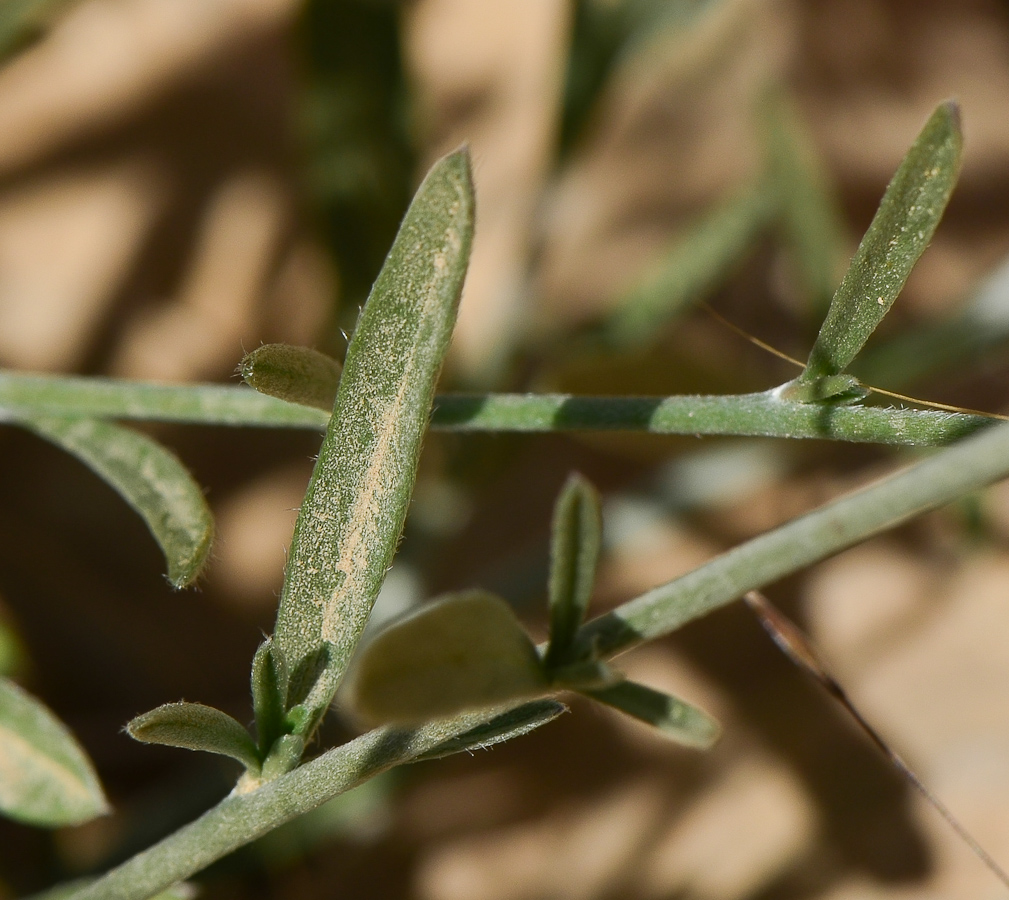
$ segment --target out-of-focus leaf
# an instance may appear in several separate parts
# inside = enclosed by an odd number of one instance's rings
[[[572,5],[571,39],[565,78],[560,134],[560,156],[566,156],[577,142],[591,118],[598,101],[620,65],[656,35],[687,27],[706,8],[723,0],[612,0],[577,0]]]
[[[309,348],[282,344],[266,344],[245,355],[239,366],[239,371],[244,381],[259,392],[291,402],[314,407],[327,411],[331,411],[337,392],[342,366],[336,359]]]
[[[595,576],[601,542],[602,525],[599,495],[588,480],[576,473],[569,478],[556,502],[553,519],[549,584],[550,640],[545,660],[546,667],[550,669],[562,663],[577,631],[584,620],[595,584]]]
[[[524,704],[509,710],[467,733],[454,738],[418,757],[416,761],[435,759],[461,752],[468,752],[488,748],[496,744],[524,735],[556,718],[568,710],[564,704],[553,700],[543,699]]]
[[[586,695],[653,726],[663,735],[678,743],[699,749],[707,749],[716,742],[721,730],[718,722],[702,710],[672,696],[631,681],[622,681],[617,685],[599,690],[583,690]]]
[[[4,0],[0,5],[0,63],[4,62],[10,57],[33,43],[41,37],[59,14],[75,0]]]
[[[602,328],[602,335],[619,346],[650,340],[660,328],[687,310],[691,304],[705,298],[726,278],[771,219],[775,210],[775,198],[768,184],[762,182],[749,187],[707,213],[676,240],[670,250],[644,273],[638,283],[627,292]]]
[[[410,501],[423,436],[429,418],[437,377],[450,339],[469,258],[474,216],[474,202],[468,151],[460,150],[436,163],[418,191],[366,305],[349,346],[335,406],[295,527],[274,637],[290,668],[289,704],[303,704],[309,713],[302,726],[308,736],[328,707],[363,630],[396,550]]]
[[[830,187],[825,166],[817,154],[811,136],[793,105],[778,91],[766,97],[762,110],[771,174],[778,203],[778,212],[786,240],[793,252],[798,273],[812,313],[824,314],[837,287],[845,263],[844,222],[837,201]]]
[[[363,650],[355,669],[353,690],[355,710],[370,724],[398,723],[406,725],[545,693],[550,687],[534,645],[506,602],[487,592],[473,590],[440,597],[380,632]]]
[[[213,537],[213,518],[200,488],[176,456],[151,438],[109,422],[95,419],[77,418],[28,417],[17,420],[20,424],[56,444],[82,461],[115,489],[144,519],[165,555],[169,579],[176,588],[189,585],[198,577],[208,557]]]
[[[302,88],[296,99],[298,128],[302,141],[307,191],[338,269],[342,309],[354,317],[379,271],[410,199],[415,167],[410,116],[409,89],[403,61],[402,7],[400,3],[369,0],[309,0],[302,4],[295,32]]]
[[[219,754],[235,759],[252,772],[259,772],[260,764],[255,744],[246,729],[232,717],[215,708],[196,703],[178,702],[160,706],[131,720],[125,728],[130,736],[139,741]]]
[[[931,116],[899,167],[835,295],[803,372],[792,386],[789,399],[806,399],[802,390],[819,379],[841,373],[852,361],[891,307],[915,264],[927,246],[942,216],[958,177],[963,143],[958,106],[949,101],[940,105]]]
[[[0,678],[0,813],[25,823],[47,827],[58,827],[83,823],[110,811],[92,764],[67,727],[61,722],[39,701],[5,678]]]

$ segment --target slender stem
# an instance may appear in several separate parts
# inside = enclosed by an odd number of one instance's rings
[[[395,765],[410,762],[486,723],[502,712],[501,708],[463,716],[410,730],[383,728],[365,734],[248,793],[233,793],[189,824],[110,871],[96,881],[71,896],[70,900],[143,900],[199,872],[227,854]]]
[[[943,505],[961,495],[1009,475],[1009,424],[992,428],[887,479],[838,500],[737,547],[687,575],[655,589],[588,623],[576,634],[576,648],[610,657],[642,642],[672,632],[685,623],[774,580],[857,543],[916,514]],[[491,717],[491,713],[464,716],[411,731],[376,730],[331,751],[251,793],[230,796],[200,818],[112,871],[73,896],[72,900],[143,900],[287,821],[392,766],[412,760]]]
[[[985,416],[925,410],[787,402],[772,392],[726,396],[592,397],[557,394],[442,395],[436,398],[430,425],[440,430],[509,432],[618,431],[659,434],[740,435],[791,438],[809,438],[924,446],[946,444],[991,423]],[[0,421],[26,415],[65,416],[183,422],[197,424],[325,429],[329,414],[315,408],[288,403],[241,386],[203,385],[171,385],[89,378],[26,375],[0,371]]]
[[[660,586],[586,624],[577,635],[575,654],[609,657],[677,629],[683,625],[741,597],[747,591],[761,587],[901,523],[918,514],[936,508],[1009,475],[1009,425],[1001,425],[988,430],[896,474],[828,504],[738,546],[676,580]]]

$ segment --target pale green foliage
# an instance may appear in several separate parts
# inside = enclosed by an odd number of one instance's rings
[[[220,710],[199,703],[179,702],[163,705],[131,720],[126,727],[130,736],[139,741],[213,753],[230,757],[242,763],[248,771],[258,772],[260,767],[256,746],[247,730],[233,718]]]
[[[301,731],[310,733],[328,705],[347,666],[389,566],[404,523],[437,378],[451,335],[469,257],[474,217],[473,193],[468,153],[462,149],[437,163],[420,187],[367,302],[350,343],[334,409],[295,528],[274,638],[286,657],[290,670],[289,704],[305,704],[310,714]]]
[[[562,708],[552,700],[519,701],[570,687],[641,719],[681,742],[704,748],[717,737],[718,726],[706,713],[650,688],[623,680],[605,664],[609,658],[867,537],[1009,474],[1009,426],[990,430],[907,470],[745,543],[697,569],[583,625],[598,549],[598,504],[587,485],[570,486],[558,508],[551,589],[553,658],[546,665],[504,601],[476,591],[439,600],[387,630],[362,654],[354,686],[361,711],[373,720],[426,724],[380,728],[298,766],[304,743],[328,705],[356,646],[401,532],[439,368],[448,342],[468,258],[473,218],[468,158],[459,152],[438,163],[419,191],[355,331],[315,473],[300,513],[273,642],[257,653],[252,685],[262,745],[257,749],[239,724],[212,709],[184,745],[219,751],[230,743],[248,761],[267,756],[262,777],[250,776],[216,808],[77,894],[78,900],[141,900],[198,871],[221,856],[392,766],[503,740],[551,720]],[[783,389],[727,398],[596,398],[505,396],[443,398],[435,414],[443,427],[530,430],[621,427],[637,430],[823,437],[916,443],[951,439],[983,424],[981,419],[838,405],[860,399],[861,386],[844,372],[895,298],[941,217],[959,166],[960,137],[955,108],[947,103],[932,117],[896,175],[874,222],[836,295],[803,376]],[[226,395],[209,391],[204,404],[176,393],[149,393],[174,416],[186,408],[197,416],[227,415],[261,424],[320,424],[326,414],[247,393]],[[91,408],[120,409],[146,394],[119,385],[114,391],[75,380],[64,393],[48,381],[33,402],[58,406],[74,393]],[[32,402],[26,382],[0,375],[0,402],[10,413]],[[168,725],[176,744],[185,723],[177,716]]]
[[[912,269],[927,246],[942,216],[958,178],[963,144],[958,106],[951,101],[939,106],[930,118],[899,167],[835,295],[799,383],[804,384],[842,372],[852,361],[888,311],[904,285]]]
[[[20,420],[20,424],[53,442],[85,463],[113,487],[144,519],[165,555],[169,579],[175,587],[183,587],[195,581],[208,558],[213,536],[213,518],[199,486],[175,455],[154,440],[118,425],[97,419],[32,417]]]
[[[338,388],[342,367],[338,361],[313,349],[282,344],[268,344],[260,347],[245,356],[239,365],[238,370],[244,381],[259,392],[293,403],[314,407],[328,412],[332,409]]]
[[[97,777],[88,758],[71,733],[42,703],[6,678],[0,678],[0,814],[29,824],[52,827],[80,824],[110,811]]]
[[[442,596],[386,628],[365,647],[354,669],[353,686],[354,706],[361,718],[373,725],[389,723],[415,723],[546,693],[550,686],[535,647],[505,601],[484,591],[472,590]]]

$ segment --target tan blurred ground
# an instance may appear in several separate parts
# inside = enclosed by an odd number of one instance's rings
[[[551,162],[571,10],[559,0],[420,0],[404,10],[424,162],[466,139],[473,147],[479,206],[477,241],[449,369],[460,383],[496,384],[516,347],[535,342],[563,351],[566,331],[603,311],[682,226],[749,176],[759,162],[752,107],[769,79],[785,82],[806,119],[843,205],[852,249],[900,158],[935,104],[954,95],[964,108],[967,150],[962,180],[945,221],[886,326],[892,331],[948,315],[1009,251],[1009,15],[1005,4],[842,0],[728,0],[712,4],[691,33],[663,35],[620,65],[588,132],[560,171]],[[728,609],[627,659],[629,672],[705,706],[725,724],[722,744],[706,757],[666,745],[641,727],[584,703],[544,731],[489,753],[422,766],[397,785],[393,806],[293,864],[248,857],[209,880],[206,898],[415,898],[419,900],[833,900],[1005,896],[1001,886],[813,687],[781,660],[743,609]],[[87,0],[66,14],[46,39],[0,71],[0,364],[9,368],[183,381],[228,381],[243,352],[267,340],[317,345],[338,282],[300,196],[290,118],[297,68],[289,53],[293,0]],[[86,869],[126,846],[124,835],[166,804],[184,821],[204,799],[176,785],[211,777],[188,760],[131,745],[117,730],[135,712],[182,697],[217,704],[248,720],[245,674],[261,631],[269,630],[293,516],[310,469],[314,436],[159,429],[206,485],[220,522],[216,558],[201,592],[172,595],[159,579],[157,554],[131,515],[71,463],[12,430],[0,435],[0,591],[33,656],[32,684],[84,738],[121,812],[115,820],[59,836],[52,851],[39,835],[0,831],[0,899],[16,865]],[[769,593],[806,623],[857,703],[993,855],[1009,866],[1009,497],[1003,485],[980,498],[980,537],[961,508],[935,514],[789,580]],[[610,542],[598,602],[610,606],[682,572],[720,550],[894,467],[906,456],[842,447],[775,447],[767,474],[701,510],[681,514],[647,496],[656,464],[703,447],[692,440],[472,439],[482,475],[459,486],[443,461],[470,452],[465,438],[430,441],[414,513],[428,540],[392,579],[407,594],[502,581],[543,561],[552,497],[570,468],[581,467],[605,488]],[[572,379],[585,390],[716,391],[788,374],[701,316],[685,324],[684,373],[670,384],[662,355],[579,369],[577,359],[544,366],[544,384]],[[764,246],[718,299],[761,338],[802,352],[786,261]],[[1004,410],[1006,366],[930,385],[938,399]],[[523,611],[541,628],[539,606]]]

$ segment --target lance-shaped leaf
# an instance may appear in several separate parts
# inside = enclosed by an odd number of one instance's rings
[[[438,161],[420,187],[367,302],[350,343],[333,412],[295,528],[274,637],[290,666],[289,703],[306,705],[309,713],[302,730],[310,733],[329,704],[361,634],[391,561],[404,523],[439,370],[450,339],[468,261],[473,226],[474,206],[468,153],[463,149]]]
[[[962,148],[962,138],[958,106],[949,100],[937,108],[910,149],[889,185],[877,211],[833,299],[804,371],[796,381],[801,400],[801,387],[822,378],[839,374],[850,364],[887,312],[903,287],[913,267],[927,246],[942,216],[958,177]]]
[[[239,371],[244,381],[259,392],[291,402],[330,411],[333,407],[343,367],[336,359],[310,348],[277,343],[263,345],[245,356],[239,365]]]
[[[92,764],[67,727],[61,722],[39,701],[5,678],[0,678],[0,813],[24,823],[47,827],[56,827],[79,824],[110,811]]]
[[[125,728],[130,736],[139,741],[213,753],[230,757],[238,761],[251,772],[259,772],[260,763],[255,744],[247,730],[233,718],[220,710],[199,703],[179,702],[160,706],[131,720]]]
[[[550,688],[536,649],[507,602],[480,589],[445,595],[389,626],[365,647],[355,668],[353,691],[355,710],[370,724],[408,724],[449,716],[466,710],[490,707],[517,699],[546,693]]]
[[[96,419],[32,417],[19,419],[19,423],[77,457],[115,489],[143,518],[160,546],[166,558],[169,579],[176,588],[186,586],[197,578],[208,557],[213,537],[213,518],[199,486],[176,456],[151,438],[109,422]]]
[[[450,739],[416,758],[416,761],[440,758],[457,753],[483,749],[526,734],[556,718],[568,709],[565,705],[554,700],[544,699],[530,702],[506,711],[500,715],[466,733]]]
[[[665,736],[678,743],[698,749],[707,749],[715,743],[721,730],[718,722],[702,710],[677,698],[631,681],[623,681],[616,685],[598,690],[587,690],[581,691],[588,696],[655,727]]]
[[[251,685],[260,754],[265,757],[275,741],[285,733],[286,702],[289,678],[286,660],[282,652],[269,638],[257,649],[252,666]]]
[[[602,525],[599,495],[587,479],[576,473],[568,479],[555,505],[552,528],[551,561],[549,584],[550,640],[545,660],[548,670],[563,663],[577,631],[584,620],[593,591],[601,540]]]

